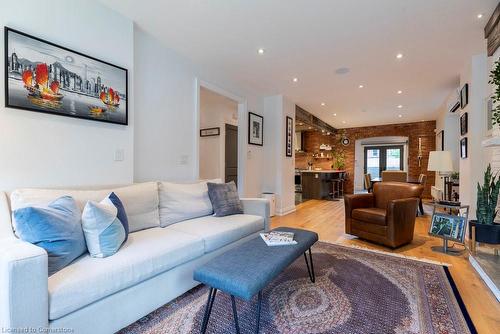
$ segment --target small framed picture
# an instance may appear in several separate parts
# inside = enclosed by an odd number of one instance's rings
[[[293,147],[293,119],[287,115],[286,120],[286,141],[285,139],[286,147],[286,156],[288,157],[292,157]]]
[[[460,118],[460,131],[462,136],[467,134],[468,130],[468,114],[466,111]]]
[[[462,159],[466,159],[468,156],[468,144],[467,137],[465,137],[460,140],[460,155]]]
[[[463,243],[464,241],[466,225],[465,226],[466,218],[461,216],[448,215],[440,212],[435,212],[432,218],[429,234],[431,235],[458,242]]]
[[[468,84],[466,83],[462,88],[460,92],[460,105],[461,109],[463,109],[467,106],[468,102]]]
[[[215,128],[210,128],[200,129],[200,137],[206,137],[215,136],[219,136],[220,134],[220,127],[213,127]]]
[[[444,130],[440,130],[436,135],[436,150],[439,150],[444,151]]]
[[[254,113],[250,112],[249,111],[248,128],[248,143],[254,145],[263,146],[263,117]]]

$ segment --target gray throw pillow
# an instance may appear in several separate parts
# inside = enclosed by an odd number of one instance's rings
[[[228,183],[207,183],[208,189],[208,194],[214,210],[215,216],[220,217],[237,214],[243,214],[243,207],[238,194],[236,184],[232,181]]]

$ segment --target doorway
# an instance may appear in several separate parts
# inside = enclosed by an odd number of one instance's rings
[[[389,170],[404,170],[404,145],[395,145],[393,146],[365,146],[364,151],[364,174],[370,174],[372,178],[380,178],[382,175],[382,171]]]
[[[238,127],[230,124],[225,124],[225,183],[233,181],[238,185]]]

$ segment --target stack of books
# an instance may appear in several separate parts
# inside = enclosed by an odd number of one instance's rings
[[[264,233],[260,233],[261,237],[268,246],[275,246],[290,245],[294,245],[298,243],[294,240],[294,233],[290,232],[274,231],[270,231],[272,232]]]

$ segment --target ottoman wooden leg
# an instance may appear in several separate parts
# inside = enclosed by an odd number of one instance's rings
[[[213,305],[214,302],[217,289],[211,288],[210,287],[207,303],[203,320],[200,332],[203,334],[205,333],[207,328],[209,319]]]
[[[315,275],[313,262],[311,248],[309,248],[309,262],[305,251],[304,256],[308,272],[310,279],[312,283],[315,283]]]

